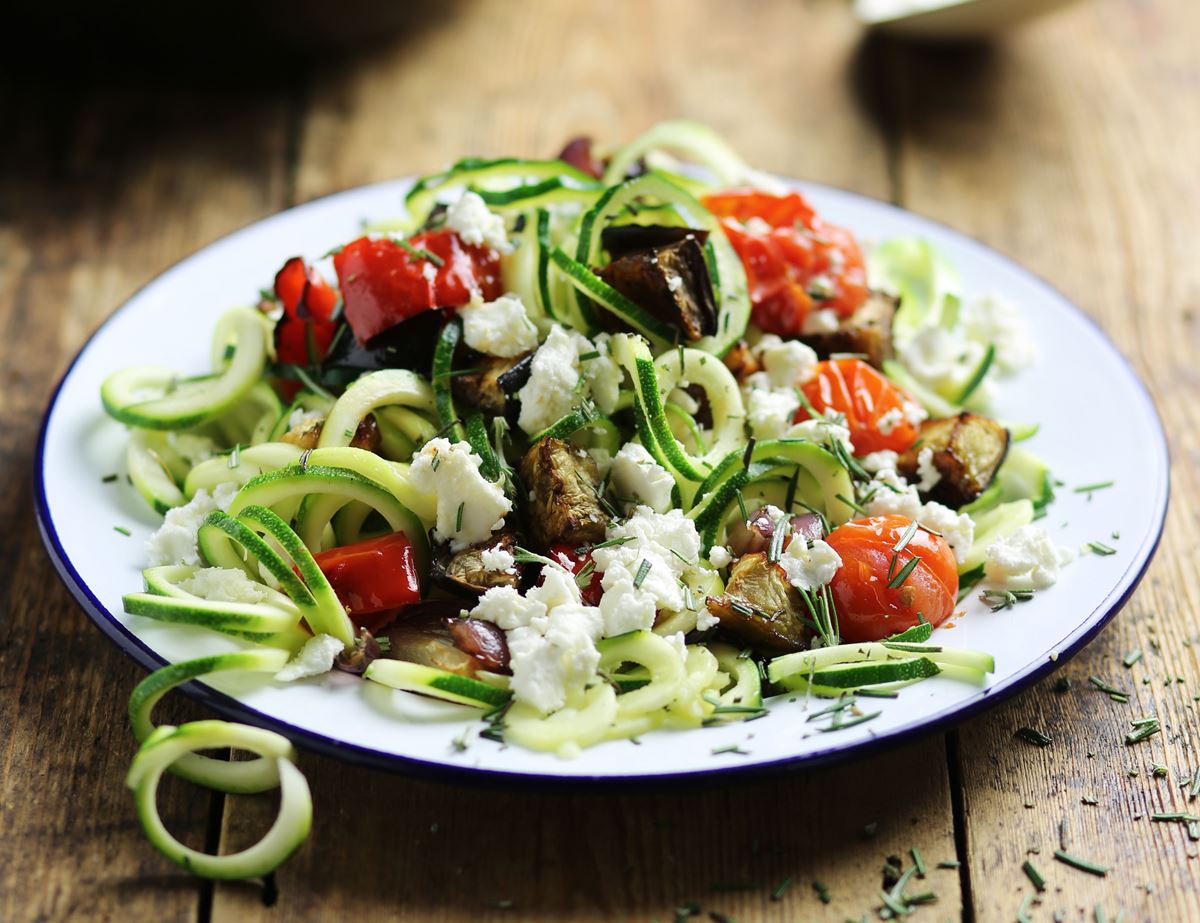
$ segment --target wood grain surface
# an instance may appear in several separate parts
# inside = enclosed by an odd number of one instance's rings
[[[1012,921],[1033,888],[1021,865],[1029,859],[1048,881],[1030,920],[1200,920],[1200,858],[1183,825],[1151,823],[1152,811],[1195,810],[1178,783],[1200,765],[1197,743],[1200,451],[1197,377],[1200,219],[1200,10],[1189,0],[1095,0],[985,47],[933,49],[862,40],[843,0],[505,2],[412,3],[401,27],[351,54],[275,53],[265,36],[259,57],[226,65],[193,50],[149,73],[116,54],[107,66],[8,67],[0,77],[8,143],[0,147],[0,522],[0,920],[405,920],[675,921],[676,908],[698,903],[702,920],[876,920],[883,862],[917,847],[931,869],[921,887],[939,895],[915,919]],[[624,139],[662,116],[702,118],[764,167],[890,199],[973,235],[1040,272],[1096,317],[1148,381],[1171,432],[1175,476],[1167,536],[1147,579],[1115,623],[1063,670],[1073,688],[1054,692],[1053,679],[956,731],[857,765],[722,787],[627,794],[470,791],[357,769],[304,753],[315,802],[314,833],[266,893],[261,885],[196,883],[163,859],[142,838],[122,779],[133,751],[123,707],[138,672],[94,630],[58,584],[40,545],[27,494],[38,421],[55,379],[96,324],[143,283],[198,247],[273,210],[364,182],[430,169],[464,153],[549,155],[571,133]],[[235,850],[270,824],[271,798],[221,798],[169,785],[160,803],[170,826],[190,842]],[[1121,743],[1127,718],[1151,712],[1163,717],[1164,733],[1134,748]],[[1064,818],[1069,851],[1111,868],[1101,879],[1054,861]],[[1131,702],[1117,705],[1087,685],[1092,673],[1131,689]],[[1042,727],[1055,741],[1043,750],[1013,740],[1018,726]],[[1145,655],[1131,670],[1120,659],[1135,646]]]

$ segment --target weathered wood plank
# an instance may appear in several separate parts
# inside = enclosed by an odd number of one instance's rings
[[[673,919],[673,907],[692,900],[741,920],[854,919],[877,907],[884,858],[916,846],[932,864],[955,855],[944,747],[937,737],[917,747],[854,767],[715,790],[686,793],[557,796],[459,790],[348,768],[306,754],[303,760],[315,797],[315,826],[308,844],[278,873],[279,906],[265,911],[256,887],[217,885],[213,907],[214,921],[267,919],[273,916],[405,920],[545,919],[554,920]],[[316,75],[303,123],[295,187],[301,200],[372,180],[431,169],[465,154],[551,155],[573,134],[590,133],[608,144],[629,138],[663,116],[689,116],[711,123],[764,167],[889,197],[884,138],[858,108],[852,80],[856,32],[842,3],[782,1],[737,8],[721,3],[531,3],[516,17],[511,3],[491,2],[463,6],[453,18],[432,16],[391,47]],[[266,828],[272,808],[263,798],[227,801],[223,849],[234,849]],[[936,869],[926,883],[940,895],[939,916],[956,917],[961,909],[958,873]],[[760,54],[765,35],[787,37],[787,53]],[[768,895],[788,874],[797,878],[778,903]],[[743,882],[754,890],[713,892],[713,884]],[[828,885],[833,903],[820,904],[812,880]],[[489,909],[486,901],[512,900],[510,910]],[[869,823],[879,824],[876,840],[861,834]]]
[[[137,287],[202,244],[283,205],[285,150],[283,105],[245,100],[234,109],[217,94],[158,84],[152,96],[139,83],[96,85],[83,90],[61,76],[44,84],[32,78],[1,90],[7,129],[0,184],[0,354],[5,399],[0,437],[0,556],[6,577],[0,583],[0,920],[195,920],[203,885],[160,858],[142,835],[123,779],[134,750],[124,703],[141,673],[91,626],[54,575],[37,534],[29,499],[37,425],[52,385],[91,329]],[[177,834],[196,845],[204,844],[212,801],[210,794],[167,784],[160,801],[164,817]],[[199,711],[166,706],[161,719],[178,721]]]
[[[902,100],[901,184],[903,204],[971,233],[1040,272],[1096,317],[1149,382],[1169,430],[1174,464],[1172,510],[1164,543],[1144,585],[1113,625],[1063,672],[1075,681],[1071,692],[1055,693],[1048,682],[961,731],[960,755],[975,913],[980,920],[1012,919],[1029,885],[1020,865],[1028,856],[1046,876],[1050,887],[1038,919],[1057,909],[1078,920],[1101,903],[1111,920],[1123,908],[1127,919],[1182,920],[1200,916],[1200,860],[1182,825],[1151,823],[1155,811],[1196,811],[1179,788],[1179,778],[1199,766],[1195,693],[1199,674],[1194,646],[1200,585],[1194,550],[1200,542],[1197,385],[1195,363],[1200,275],[1193,248],[1200,237],[1200,186],[1194,177],[1200,151],[1195,55],[1200,10],[1186,0],[1140,3],[1111,0],[1086,5],[1034,27],[990,51],[896,53],[893,60]],[[1102,880],[1054,862],[1060,818],[1068,819],[1071,851],[1113,868]],[[1163,717],[1164,734],[1131,748],[1122,743],[1128,719],[1151,713]],[[1118,705],[1087,685],[1088,674],[1097,674],[1134,691],[1129,705]],[[1044,751],[1012,740],[1013,731],[1024,724],[1043,728],[1055,738]],[[1120,659],[1135,646],[1146,653],[1141,662],[1125,670]],[[1119,439],[1120,424],[1097,415],[1089,425],[1108,425]],[[1152,778],[1153,762],[1168,766],[1168,778]]]

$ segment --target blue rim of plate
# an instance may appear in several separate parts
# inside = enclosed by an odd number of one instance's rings
[[[741,766],[735,764],[680,773],[580,776],[566,776],[462,766],[391,753],[351,744],[273,718],[195,680],[178,687],[182,692],[223,717],[276,731],[304,749],[353,764],[441,782],[483,784],[502,787],[564,790],[649,789],[668,786],[718,784],[737,779],[822,767],[856,760],[945,731],[979,715],[1029,687],[1073,658],[1110,622],[1140,584],[1163,536],[1170,492],[1170,453],[1162,421],[1148,388],[1127,358],[1116,348],[1099,324],[1047,281],[1010,258],[947,225],[867,195],[822,184],[804,182],[802,187],[834,193],[882,208],[956,238],[958,243],[1003,263],[1029,278],[1050,298],[1057,301],[1092,326],[1102,344],[1124,368],[1154,428],[1160,466],[1155,499],[1155,523],[1104,600],[1090,612],[1053,658],[1032,663],[1005,678],[1001,687],[989,687],[960,703],[856,743],[830,746],[804,755]],[[49,423],[64,384],[87,349],[107,324],[148,288],[178,265],[205,249],[279,216],[339,195],[395,185],[393,179],[320,196],[249,224],[201,247],[141,286],[93,331],[60,377],[42,418],[34,461],[34,506],[40,535],[58,575],[79,606],[110,640],[144,669],[152,671],[168,664],[128,629],[95,596],[70,561],[49,515],[44,476],[45,445]]]

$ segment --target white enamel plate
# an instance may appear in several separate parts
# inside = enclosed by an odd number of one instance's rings
[[[1097,539],[1117,549],[1115,556],[1083,555],[1064,570],[1059,585],[1014,608],[993,613],[972,596],[952,628],[939,629],[934,639],[944,645],[984,650],[995,656],[996,671],[985,690],[935,677],[903,691],[895,700],[878,700],[879,718],[844,730],[821,734],[806,715],[822,705],[782,697],[771,702],[769,715],[754,722],[682,732],[664,731],[595,746],[571,761],[477,738],[464,751],[452,744],[468,728],[478,728],[478,712],[379,687],[341,672],[290,686],[227,673],[184,687],[224,716],[274,729],[305,746],[346,760],[444,778],[642,781],[811,765],[870,752],[960,722],[1034,682],[1085,645],[1122,606],[1145,571],[1161,534],[1168,498],[1168,456],[1161,424],[1148,394],[1125,360],[1092,322],[1045,283],[969,238],[888,205],[823,186],[800,185],[824,216],[867,239],[916,234],[931,240],[959,269],[968,293],[1000,292],[1021,305],[1039,342],[1038,364],[1004,385],[996,402],[999,417],[1042,424],[1030,445],[1065,483],[1043,524],[1059,543],[1076,547]],[[380,220],[398,212],[407,182],[394,181],[348,191],[289,210],[230,235],[178,264],[131,298],[92,336],[66,374],[46,413],[36,469],[36,502],[44,541],[65,583],[102,631],[145,668],[233,648],[235,642],[221,635],[123,614],[121,596],[140,589],[145,542],[158,520],[122,477],[105,482],[104,475],[123,472],[125,430],[102,413],[98,387],[117,368],[150,362],[185,370],[205,370],[214,319],[227,306],[248,302],[288,256],[321,254],[359,234],[363,219]],[[1086,422],[1098,409],[1122,423],[1122,440]],[[1071,486],[1112,480],[1116,485],[1089,496],[1072,492]],[[713,754],[735,743],[739,751]]]

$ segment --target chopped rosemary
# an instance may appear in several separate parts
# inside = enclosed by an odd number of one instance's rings
[[[647,559],[643,559],[639,565],[633,583],[635,589],[640,588],[652,566],[652,562]]]
[[[924,878],[926,874],[926,866],[921,853],[918,848],[915,846],[910,849],[910,855],[912,856],[916,870],[917,877]]]
[[[749,517],[743,496],[739,489],[736,493],[736,497],[743,523],[748,524],[749,522]]]
[[[1088,681],[1097,689],[1107,694],[1112,700],[1122,703],[1127,703],[1130,693],[1118,688],[1111,686],[1096,676],[1093,675],[1088,677]]]
[[[228,466],[231,469],[236,469],[240,463],[240,443],[236,443],[232,449],[229,457]]]
[[[1108,867],[1102,866],[1075,856],[1062,849],[1056,849],[1053,856],[1059,861],[1078,870],[1083,871],[1101,877],[1107,876]]]
[[[1194,772],[1190,779],[1186,780],[1183,787],[1187,790],[1188,798],[1189,802],[1194,800],[1200,793],[1200,766]],[[1166,776],[1166,770],[1164,766],[1162,775]]]
[[[913,520],[909,525],[900,538],[892,547],[892,551],[898,554],[907,546],[916,533],[918,526],[917,522]]]
[[[773,901],[780,901],[785,893],[794,881],[794,875],[788,875],[771,891],[770,898]]]
[[[754,437],[751,437],[748,441],[742,459],[743,467],[748,469],[752,463],[753,455],[756,445],[756,441]]]
[[[812,886],[814,890],[817,894],[819,899],[823,904],[830,904],[832,899],[828,887],[824,883],[818,880],[814,880]]]
[[[1130,668],[1140,660],[1142,659],[1143,654],[1140,648],[1134,648],[1127,653],[1123,659],[1123,663],[1125,667]]]
[[[865,516],[867,512],[863,507],[853,500],[847,498],[841,494],[837,494],[835,499],[837,499],[858,513]]]
[[[1200,816],[1195,815],[1182,812],[1161,812],[1150,814],[1150,820],[1154,822],[1184,822],[1188,823],[1200,821]]]
[[[435,266],[441,268],[445,262],[443,258],[427,249],[413,247],[407,240],[401,239],[396,239],[395,242],[409,254],[412,258],[427,260]]]
[[[1087,547],[1095,554],[1102,556],[1107,556],[1114,555],[1118,552],[1113,548],[1099,541],[1089,541]]]
[[[937,863],[937,867],[940,869],[956,869],[960,868],[961,864],[958,860],[942,860]]]
[[[465,507],[465,501],[461,501],[457,510],[455,531],[461,533],[463,516]]]
[[[593,360],[601,357],[601,352],[593,350],[588,352],[583,353],[578,356],[579,361],[583,362]]]
[[[901,569],[895,576],[890,578],[887,584],[888,589],[895,589],[901,586],[916,567],[922,560],[920,556],[914,555]]]
[[[122,526],[114,526],[113,530],[127,537],[131,536],[130,530]]]
[[[791,530],[785,526],[786,521],[786,517],[774,523],[773,528],[771,541],[768,550],[768,561],[772,563],[778,562],[782,554],[784,541],[787,535]]]
[[[835,714],[829,725],[821,726],[816,729],[823,733],[840,730],[864,723],[877,717],[883,712],[877,711],[877,712],[861,714],[845,720],[839,720],[841,713]]]
[[[748,755],[749,751],[741,749],[737,743],[711,749],[712,755],[731,754]]]
[[[1108,488],[1114,486],[1115,481],[1109,480],[1110,481],[1099,482],[1082,485],[1073,488],[1073,493],[1084,493],[1091,494],[1092,492]]]
[[[998,611],[1002,609],[1012,608],[1016,603],[1031,600],[1035,591],[1031,589],[1014,589],[1010,590],[996,589],[984,589],[980,595],[980,600],[987,604],[992,611]]]
[[[1130,745],[1143,741],[1156,734],[1160,731],[1161,727],[1158,717],[1148,716],[1130,722],[1133,730],[1125,736],[1125,744]]]
[[[101,479],[102,483],[112,483],[118,480],[119,475],[115,474],[104,475]]]
[[[1016,736],[1039,747],[1045,747],[1052,743],[1052,738],[1044,733],[1031,727],[1021,727],[1015,733]]]
[[[545,556],[541,555],[519,546],[514,546],[513,553],[515,561],[519,563],[534,563],[552,566],[560,566],[562,565]]]
[[[1153,763],[1151,769],[1153,778],[1165,778],[1168,774],[1168,770],[1165,765],[1157,763]]]

